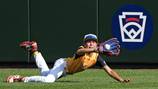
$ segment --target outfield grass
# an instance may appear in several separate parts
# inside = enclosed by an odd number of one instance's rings
[[[11,83],[9,84],[5,82],[4,81],[7,76],[11,74],[18,74],[28,76],[33,75],[37,75],[39,71],[36,69],[0,69],[0,89],[158,89],[158,69],[117,69],[116,71],[121,75],[126,78],[132,79],[131,80],[131,82],[126,84],[120,83],[109,77],[103,70],[99,69],[90,69],[83,72],[78,73],[73,75],[69,75],[66,77],[57,80],[57,82],[48,84],[44,83]]]

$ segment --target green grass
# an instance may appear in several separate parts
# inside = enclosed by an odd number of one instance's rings
[[[116,81],[107,75],[103,70],[99,69],[90,69],[83,72],[77,73],[73,75],[69,75],[65,77],[58,80],[54,83],[15,83],[9,83],[11,84],[4,82],[4,81],[7,76],[13,74],[18,74],[26,76],[34,75],[38,75],[38,72],[40,72],[36,69],[0,69],[0,89],[158,89],[158,69],[116,69],[116,70],[119,74],[125,78],[127,78],[131,79],[131,82],[126,84],[120,83]]]

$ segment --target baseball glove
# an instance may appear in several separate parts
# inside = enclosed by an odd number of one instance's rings
[[[99,52],[100,53],[104,54],[108,56],[118,56],[120,52],[120,47],[119,42],[117,38],[112,38],[108,40],[99,44],[98,48]]]

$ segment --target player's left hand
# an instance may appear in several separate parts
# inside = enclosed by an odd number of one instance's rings
[[[131,81],[128,79],[123,79],[125,80],[119,82],[123,83],[127,83]]]

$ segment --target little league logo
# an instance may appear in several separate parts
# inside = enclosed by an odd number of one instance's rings
[[[152,35],[153,29],[152,19],[148,12],[144,9],[142,7],[134,5],[126,5],[121,8],[114,14],[112,22],[112,30],[114,37],[116,37],[118,38],[120,42],[122,47],[131,49],[135,49],[144,47],[145,45],[150,39]]]
[[[121,34],[122,42],[143,42],[144,34],[146,20],[146,16],[145,15],[144,17],[142,12],[122,12],[122,15],[119,15],[119,21]],[[124,36],[127,35],[127,37]]]

